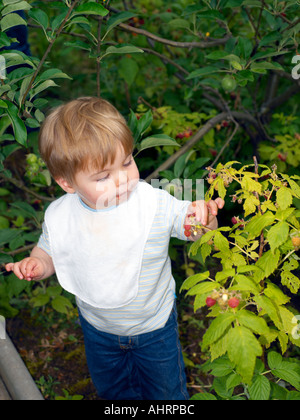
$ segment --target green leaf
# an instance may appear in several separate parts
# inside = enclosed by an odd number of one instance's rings
[[[277,202],[280,208],[280,209],[284,210],[288,208],[292,203],[293,201],[293,197],[291,192],[290,189],[289,189],[285,187],[281,187],[276,193]]]
[[[173,146],[180,147],[180,146],[175,140],[168,136],[163,134],[159,134],[157,135],[153,135],[143,140],[140,144],[139,152],[146,149],[154,147],[163,146]]]
[[[50,297],[48,295],[44,294],[39,294],[38,296],[31,298],[29,302],[34,306],[32,307],[38,307],[46,305],[50,300]]]
[[[253,382],[249,388],[249,392],[251,400],[262,401],[269,400],[270,395],[271,391],[271,385],[269,380],[263,375],[257,375],[256,377],[255,375]]]
[[[272,370],[273,375],[287,382],[297,389],[299,392],[300,388],[300,382],[299,365],[296,363],[292,363],[284,361],[283,360],[280,367]]]
[[[13,129],[16,141],[22,145],[25,146],[27,141],[27,131],[24,123],[21,119],[18,114],[18,109],[14,104],[9,101],[5,100],[4,102],[6,103],[8,107],[6,111],[12,124]]]
[[[52,306],[57,312],[66,314],[68,313],[68,309],[72,309],[73,307],[72,302],[71,304],[70,300],[63,296],[58,296],[54,298],[51,303]]]
[[[144,51],[143,50],[132,45],[128,45],[124,46],[120,45],[122,46],[112,46],[108,47],[106,51],[101,58],[110,54],[127,54],[140,53],[144,53]]]
[[[250,233],[255,237],[259,236],[262,231],[268,226],[269,226],[274,223],[275,217],[270,211],[267,211],[264,215],[259,214],[257,215],[252,218],[249,223],[245,226],[245,230]]]
[[[281,281],[282,285],[288,287],[291,292],[295,294],[297,294],[299,289],[300,289],[300,279],[296,275],[289,271],[283,271],[281,274]]]
[[[27,202],[23,202],[19,201],[21,202],[15,202],[10,205],[21,210],[24,215],[30,218],[37,218],[37,213],[33,207],[29,204]]]
[[[237,274],[234,278],[237,283],[229,289],[232,290],[248,291],[254,294],[258,294],[260,292],[259,288],[255,283],[249,276],[245,276],[241,274]]]
[[[21,10],[28,10],[33,6],[31,6],[25,1],[19,1],[12,4],[10,4],[3,8],[1,12],[2,16],[4,16],[10,13]]]
[[[232,313],[221,313],[218,317],[214,319],[208,329],[204,335],[203,340],[203,347],[206,348],[217,340],[222,337],[222,336],[230,326],[235,319],[235,315]]]
[[[12,13],[7,15],[2,18],[0,24],[2,33],[13,27],[21,25],[27,26],[27,25],[26,21],[18,14],[16,13]]]
[[[272,370],[278,368],[280,368],[282,365],[283,360],[281,355],[278,353],[274,351],[270,351],[268,354],[267,359],[268,357],[268,364],[270,369]]]
[[[192,400],[199,400],[204,401],[213,400],[217,400],[217,398],[212,394],[206,392],[202,393],[203,392],[195,394],[189,399]]]
[[[137,15],[131,12],[126,11],[117,14],[111,17],[110,18],[107,23],[106,32],[102,40],[103,41],[107,34],[115,27],[121,23],[130,19],[136,16],[138,16]]]
[[[214,243],[216,248],[220,250],[222,252],[228,253],[229,251],[229,243],[227,239],[221,233],[217,231],[215,234]]]
[[[282,323],[279,317],[278,310],[277,306],[274,304],[272,300],[265,296],[256,296],[252,299],[257,303],[258,307],[259,310],[263,310],[271,319],[279,330],[282,328]]]
[[[100,4],[93,2],[87,2],[89,3],[79,5],[75,10],[72,15],[84,14],[87,15],[94,15],[105,16],[110,12]]]
[[[210,74],[210,75],[213,74],[221,70],[219,68],[210,66],[208,66],[196,70],[190,73],[189,76],[186,77],[186,80],[189,80],[195,78],[204,76]]]
[[[278,286],[271,282],[269,282],[268,281],[267,286],[264,291],[264,294],[271,299],[273,299],[279,305],[284,305],[290,301],[290,298],[284,294],[280,288]],[[300,284],[300,279],[299,282]]]
[[[196,275],[191,276],[184,281],[180,289],[180,293],[183,290],[188,290],[199,282],[200,282],[207,279],[208,278],[210,274],[209,271],[207,271],[203,273],[194,274]]]
[[[239,326],[232,329],[229,334],[228,343],[228,355],[231,361],[236,364],[236,370],[246,384],[250,384],[252,379],[256,362],[256,358],[262,356],[262,348],[258,341],[254,335],[249,329],[243,326]]]
[[[260,42],[259,47],[263,47],[264,46],[269,45],[281,39],[282,35],[279,31],[274,31],[269,33],[265,36],[264,36]]]
[[[272,251],[274,253],[277,248],[278,248],[287,241],[289,234],[289,225],[285,222],[283,221],[278,223],[271,227],[268,233],[267,238]]]
[[[274,252],[274,253],[270,250],[264,253],[262,257],[256,262],[255,266],[261,269],[261,271],[254,272],[254,276],[255,280],[259,281],[269,277],[276,269],[278,265],[280,257],[280,252],[277,248]]]
[[[40,75],[37,77],[36,82],[39,82],[44,81],[49,79],[62,78],[66,78],[71,80],[72,78],[67,75],[67,74],[62,72],[61,70],[54,68],[53,69],[49,69],[45,71]],[[63,44],[66,45],[66,44],[67,43]]]
[[[139,67],[136,61],[128,57],[124,57],[120,62],[118,66],[118,72],[121,77],[125,80],[129,87],[132,85],[139,71]]]
[[[261,335],[268,334],[269,332],[269,328],[266,322],[263,318],[259,317],[253,313],[249,311],[245,310],[241,310],[237,312],[236,317],[240,324],[248,328],[253,331],[253,332]]]
[[[31,99],[38,94],[47,89],[51,87],[59,86],[52,80],[47,80],[41,83],[36,87],[30,91],[30,99]]]
[[[215,289],[217,289],[220,287],[219,283],[215,282],[202,282],[204,283],[197,284],[190,289],[187,293],[187,297],[189,295],[202,295],[210,292]]]

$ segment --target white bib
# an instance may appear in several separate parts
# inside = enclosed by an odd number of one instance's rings
[[[115,207],[101,211],[94,212],[84,207],[77,194],[67,194],[54,202],[49,206],[45,214],[45,221],[48,231],[52,257],[58,280],[62,287],[93,307],[109,309],[121,307],[126,305],[136,298],[139,285],[139,278],[144,250],[154,218],[157,206],[157,197],[154,188],[144,182],[139,182],[127,201]]]

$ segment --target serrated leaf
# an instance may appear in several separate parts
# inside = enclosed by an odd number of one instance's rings
[[[277,192],[276,194],[277,202],[280,208],[280,209],[284,210],[288,208],[292,203],[293,201],[293,197],[291,192],[288,188],[284,187],[281,187]]]
[[[259,317],[253,313],[249,311],[246,310],[242,310],[237,312],[236,316],[241,325],[250,329],[251,330],[255,333],[262,335],[270,333],[269,332],[269,328],[266,322],[263,318]]]
[[[254,279],[258,281],[265,279],[263,278],[268,278],[276,269],[278,265],[280,257],[280,252],[277,248],[274,253],[270,250],[264,253],[262,257],[256,262],[255,266],[261,269],[261,271],[258,271],[254,273]]]
[[[297,294],[299,289],[300,289],[300,279],[290,271],[283,271],[281,274],[281,281],[282,285],[288,287],[288,288],[292,293]]]
[[[283,361],[280,368],[275,368],[277,369],[272,370],[273,375],[276,376],[292,385],[294,387],[299,391],[300,389],[300,379],[299,368],[298,364],[289,362]]]
[[[218,316],[218,317],[213,320],[210,326],[204,335],[203,340],[203,347],[206,348],[217,340],[225,333],[227,329],[235,319],[235,315],[232,313],[223,313],[219,315]]]
[[[254,294],[258,294],[260,292],[259,288],[252,279],[248,276],[248,277],[241,274],[237,274],[234,279],[238,283],[236,284],[229,289],[232,290],[248,291]]]
[[[272,225],[275,219],[275,216],[269,211],[262,215],[259,214],[253,217],[247,225],[246,224],[245,230],[250,233],[255,237],[259,236],[262,231],[268,226]]]
[[[214,241],[215,247],[221,251],[222,252],[228,253],[229,251],[229,243],[227,239],[219,232],[217,231],[215,234]]]
[[[265,296],[256,296],[252,299],[257,303],[258,307],[259,310],[263,310],[270,318],[274,323],[275,325],[279,330],[282,329],[282,323],[279,317],[278,308],[273,302],[272,300]]]
[[[53,308],[54,309],[58,312],[67,314],[68,313],[68,309],[72,309],[73,307],[72,302],[71,304],[70,300],[63,296],[57,296],[52,300],[51,304]]]
[[[272,251],[274,253],[277,248],[278,248],[286,242],[288,238],[289,234],[289,225],[284,221],[278,223],[271,227],[268,233],[267,238]]]
[[[216,282],[202,282],[204,283],[197,284],[190,289],[187,293],[187,295],[202,295],[210,292],[215,289],[218,289],[220,286],[220,284]]]
[[[199,282],[200,282],[207,279],[211,273],[208,271],[205,272],[196,274],[186,279],[182,285],[180,289],[180,293],[183,290],[188,290]]]
[[[252,379],[256,362],[256,358],[262,356],[262,348],[258,341],[254,335],[249,329],[242,326],[239,326],[231,329],[230,334],[228,341],[228,355],[231,361],[236,364],[236,370],[238,374],[242,377],[244,383],[250,384]]]
[[[271,389],[270,381],[263,375],[257,375],[256,377],[255,375],[253,382],[249,388],[249,392],[251,400],[261,401],[268,400],[270,395]]]

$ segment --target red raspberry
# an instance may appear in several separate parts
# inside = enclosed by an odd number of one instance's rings
[[[234,297],[230,299],[229,299],[228,303],[229,307],[234,308],[238,307],[240,303],[239,299],[235,297]]]
[[[217,302],[216,300],[211,298],[212,297],[208,297],[206,300],[206,305],[209,307],[213,307]]]
[[[192,226],[190,225],[184,225],[184,229],[187,231],[191,230]]]
[[[185,229],[184,234],[186,237],[190,237],[192,233],[190,230],[186,230]]]

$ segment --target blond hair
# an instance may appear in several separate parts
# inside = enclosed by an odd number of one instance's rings
[[[118,148],[122,146],[127,157],[132,153],[134,140],[132,134],[123,117],[114,106],[104,99],[91,97],[79,98],[57,108],[47,117],[42,125],[39,136],[39,147],[40,153],[54,179],[65,179],[70,183],[74,183],[77,172],[89,169],[102,170],[109,163],[113,163],[115,159]]]

